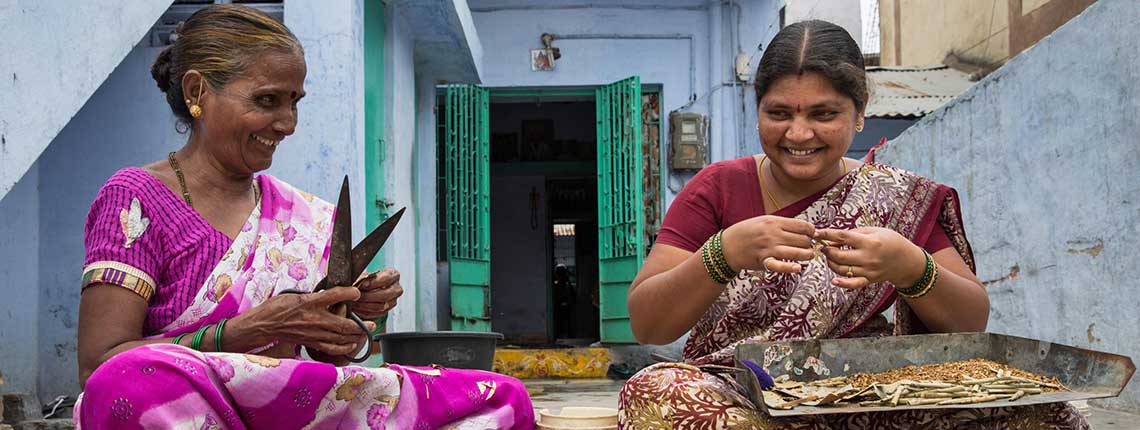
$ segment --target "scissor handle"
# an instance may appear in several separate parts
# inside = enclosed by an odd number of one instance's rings
[[[372,339],[372,334],[368,329],[363,320],[351,310],[352,302],[340,302],[345,306],[346,312],[346,318],[356,323],[363,333],[366,339],[365,348],[361,349],[366,353],[357,356],[347,355],[343,357],[353,363],[364,363],[373,354],[374,350]],[[277,294],[308,294],[309,292],[298,290],[283,290]],[[308,351],[308,347],[302,346],[302,349]]]
[[[344,357],[353,363],[364,363],[373,354],[374,350],[371,333],[367,328],[363,320],[358,315],[351,311],[351,305],[348,303],[346,317],[355,322],[365,335],[365,343],[364,354],[360,356],[355,356],[347,355]]]

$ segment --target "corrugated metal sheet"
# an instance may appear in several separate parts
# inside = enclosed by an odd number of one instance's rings
[[[966,74],[943,65],[896,67],[867,67],[867,75],[871,83],[871,96],[865,116],[869,118],[887,118],[920,117],[935,110],[951,100],[973,84]]]

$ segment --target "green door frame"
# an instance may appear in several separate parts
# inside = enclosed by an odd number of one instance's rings
[[[446,164],[446,205],[447,237],[446,241],[451,305],[451,329],[458,331],[491,331],[490,288],[490,214],[489,91],[479,86],[453,84],[446,87],[444,116],[446,123],[444,153]]]
[[[379,1],[370,0],[364,2],[364,50],[363,54],[364,78],[364,148],[365,156],[364,167],[366,204],[365,215],[366,231],[370,231],[380,224],[386,217],[386,208],[381,208],[373,202],[384,202],[385,155],[384,122],[384,56],[385,24],[384,5]],[[368,267],[368,271],[376,271],[385,266],[386,257],[382,249]],[[386,317],[378,322],[377,332],[385,330]]]
[[[439,191],[448,193],[447,213],[448,231],[447,241],[452,303],[452,330],[490,331],[489,198],[489,104],[491,98],[568,97],[593,98],[595,102],[598,140],[599,264],[601,339],[607,343],[635,343],[630,327],[625,297],[630,284],[645,258],[644,217],[641,163],[641,83],[637,76],[607,85],[585,88],[484,88],[467,85],[452,85],[436,88],[445,89],[446,153],[438,155],[447,159],[447,189]],[[459,196],[469,195],[475,199],[465,203]],[[460,179],[452,185],[452,176]],[[660,93],[659,88],[646,91]],[[457,215],[468,219],[454,219]]]
[[[632,77],[596,89],[596,100],[598,184],[599,285],[600,335],[602,343],[636,343],[631,330],[626,299],[630,285],[640,269],[645,257],[644,234],[644,202],[642,195],[641,83],[638,76]]]

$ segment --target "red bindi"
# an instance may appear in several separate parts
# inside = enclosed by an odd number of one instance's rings
[[[801,110],[801,105],[797,104],[795,111],[797,114],[801,113],[802,109]]]

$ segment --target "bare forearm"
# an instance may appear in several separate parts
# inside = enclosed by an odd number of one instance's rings
[[[700,259],[700,254],[695,253],[675,267],[645,279],[632,290],[628,302],[632,329],[636,338],[642,343],[651,344],[667,344],[677,339],[693,327],[700,318],[724,290],[724,285],[718,284],[709,277]]]
[[[951,333],[956,332],[977,332],[986,330],[989,311],[989,300],[982,286],[977,283],[939,265],[938,269],[938,281],[925,296],[914,299],[905,299],[911,308],[929,329],[935,332]]]
[[[210,326],[203,335],[198,349],[203,352],[245,352],[268,343],[268,341],[260,343],[250,341],[256,338],[242,334],[243,329],[240,325],[236,327],[230,324],[224,327],[222,334],[222,350],[218,350],[216,344],[216,333],[217,325]],[[80,380],[83,385],[87,379],[98,367],[118,354],[138,347],[153,344],[165,344],[172,343],[173,339],[168,337],[163,338],[131,340],[118,343],[101,353],[93,354],[85,354],[81,357],[80,370]],[[181,338],[177,344],[191,348],[195,332],[190,332]]]

